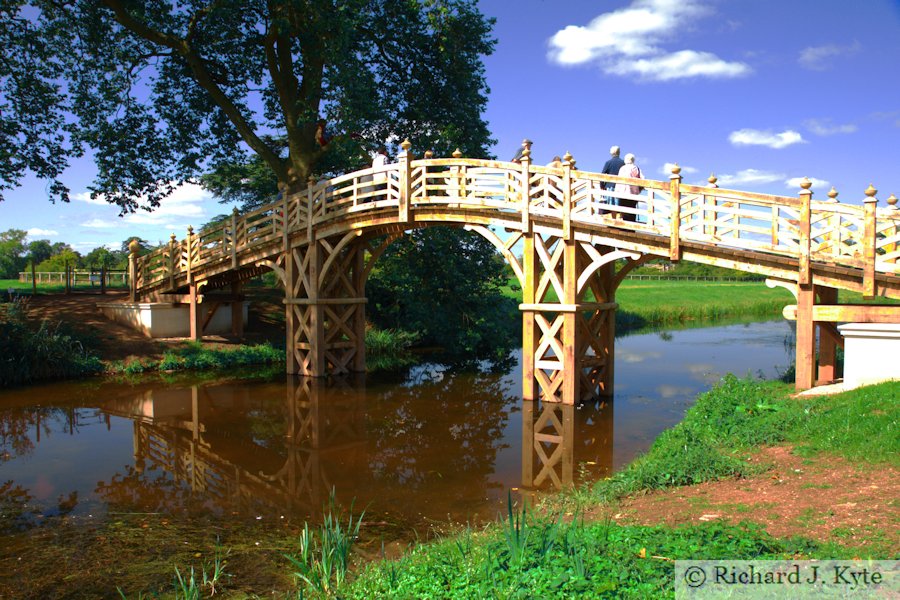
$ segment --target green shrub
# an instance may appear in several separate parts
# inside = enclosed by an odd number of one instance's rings
[[[91,375],[103,371],[103,365],[97,357],[87,350],[81,340],[64,330],[60,323],[52,324],[45,320],[35,325],[26,316],[27,301],[22,299],[0,306],[0,388],[43,380]]]

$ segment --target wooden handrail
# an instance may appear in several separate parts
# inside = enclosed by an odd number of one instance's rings
[[[677,261],[685,242],[710,244],[764,252],[799,260],[798,280],[808,281],[811,265],[821,261],[862,271],[860,276],[867,294],[874,294],[876,273],[898,273],[897,242],[879,245],[879,237],[893,239],[900,228],[900,211],[893,206],[882,209],[867,200],[866,207],[812,200],[811,196],[788,197],[720,188],[687,184],[673,178],[668,181],[628,178],[576,170],[573,164],[559,168],[533,165],[529,154],[518,163],[457,157],[413,159],[405,149],[398,163],[357,171],[319,182],[308,181],[306,189],[283,193],[280,199],[195,233],[175,245],[175,261],[169,243],[136,260],[135,294],[164,285],[172,288],[183,285],[212,265],[227,265],[219,268],[240,269],[242,254],[253,255],[261,248],[271,246],[276,254],[288,246],[287,238],[297,234],[312,239],[317,229],[352,214],[395,207],[398,223],[410,223],[418,206],[444,204],[454,207],[498,211],[498,222],[509,223],[504,213],[519,212],[522,231],[529,232],[535,217],[555,220],[564,237],[581,225],[605,226],[668,237],[669,257]],[[622,211],[640,216],[640,221],[615,221],[605,197],[643,200],[637,209]],[[639,196],[600,188],[602,183],[637,185],[646,190]]]

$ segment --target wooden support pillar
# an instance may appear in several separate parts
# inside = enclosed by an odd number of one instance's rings
[[[577,310],[563,312],[563,337],[562,341],[563,353],[563,376],[561,400],[563,404],[574,405],[578,398],[578,390],[580,382],[580,366],[577,360],[576,353],[578,332],[578,321],[583,318]],[[578,300],[577,282],[579,273],[578,264],[577,246],[575,242],[566,240],[559,243],[565,243],[563,271],[564,304],[575,305]]]
[[[236,300],[231,303],[231,331],[232,335],[238,338],[242,338],[244,332],[243,309],[243,301]],[[231,292],[233,296],[240,297],[242,289],[242,283],[238,281],[231,284]]]
[[[194,341],[200,341],[202,338],[202,333],[203,325],[200,318],[199,293],[197,284],[193,282],[189,284],[189,311],[190,333],[190,339]]]
[[[285,262],[286,296],[285,295],[288,360],[287,372],[316,377],[365,370],[365,300],[363,296],[365,277],[364,243],[357,242],[358,234],[350,233],[341,238],[315,241],[307,246],[289,250]]]
[[[536,323],[536,311],[530,308],[522,309],[523,329],[522,373],[523,381],[523,398],[527,401],[539,400],[539,395],[538,383],[535,374],[535,355],[537,348]],[[532,305],[536,304],[537,270],[538,258],[535,249],[535,233],[527,233],[523,238],[524,245],[523,254],[523,267],[524,279],[522,287],[523,299],[523,305]]]
[[[822,384],[832,382],[838,378],[837,367],[837,343],[835,339],[825,331],[824,327],[829,324],[817,323],[818,335],[818,366],[817,383]],[[838,290],[834,288],[821,287],[817,287],[820,304],[832,305],[837,303],[838,297]]]
[[[798,391],[809,389],[813,387],[815,383],[816,351],[815,323],[813,319],[813,309],[815,305],[815,289],[813,284],[798,284],[798,304],[796,328],[795,386]]]
[[[320,274],[323,261],[321,242],[317,240],[311,242],[307,250],[309,254],[307,261],[307,275],[309,283],[307,290],[309,300],[313,302],[306,307],[308,314],[308,328],[307,332],[309,348],[308,372],[303,374],[321,377],[327,375],[325,351],[325,321],[324,308],[320,301],[319,290],[321,285]]]
[[[300,315],[298,311],[300,307],[292,302],[296,299],[296,282],[303,279],[299,278],[296,250],[289,249],[284,253],[285,293],[286,353],[286,372],[290,375],[300,374],[302,361],[299,355],[298,340],[298,332],[302,326]]]
[[[355,336],[355,345],[352,371],[361,372],[366,372],[366,350],[365,346],[366,328],[365,302],[359,302],[354,305],[353,321],[352,325]],[[353,278],[353,283],[359,298],[365,298],[365,251],[361,245],[355,252],[352,259],[354,263]]]

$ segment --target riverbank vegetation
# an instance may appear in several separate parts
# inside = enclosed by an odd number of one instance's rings
[[[100,373],[103,369],[103,363],[60,323],[51,323],[45,319],[35,324],[26,317],[27,303],[24,299],[0,304],[0,388],[28,383],[39,380],[78,377]]]

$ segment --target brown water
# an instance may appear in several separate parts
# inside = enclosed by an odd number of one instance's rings
[[[505,505],[508,489],[518,493],[550,489],[606,475],[646,449],[660,431],[678,422],[694,397],[727,372],[773,376],[791,362],[788,324],[779,321],[630,336],[617,339],[615,399],[572,408],[523,402],[520,397],[520,370],[516,365],[506,372],[457,372],[432,364],[415,367],[405,379],[391,381],[376,377],[322,381],[276,375],[251,380],[178,378],[170,383],[157,378],[128,382],[93,381],[45,385],[0,392],[0,532],[26,527],[60,513],[99,520],[112,513],[196,514],[208,518],[247,516],[267,522],[307,518],[319,511],[333,488],[340,504],[367,508],[367,514],[421,532],[436,523],[493,520]]]

